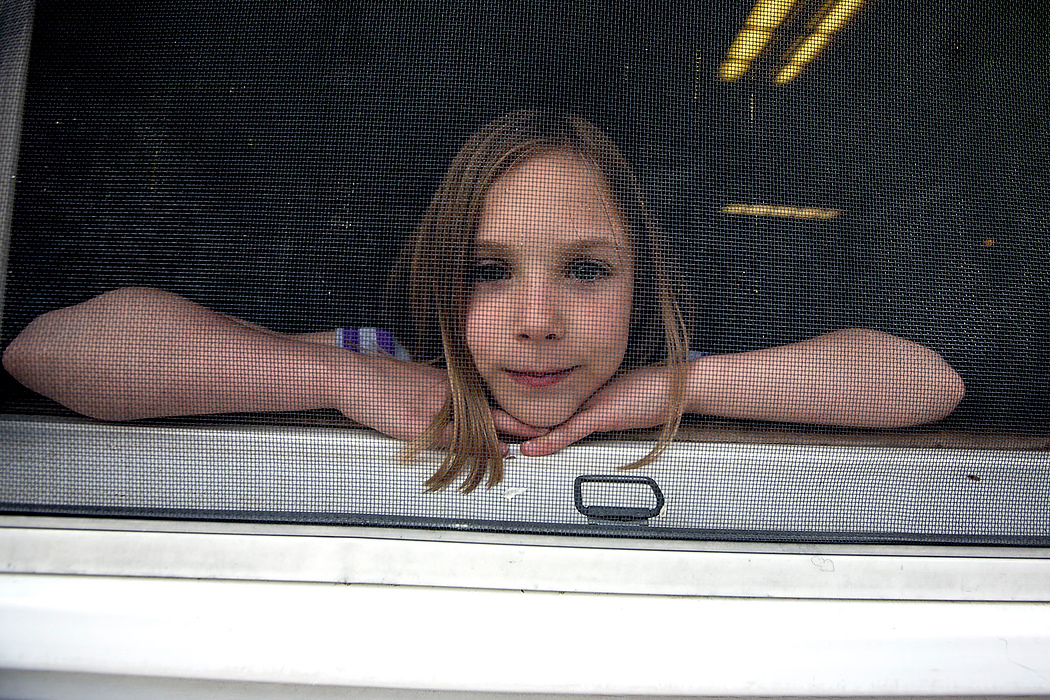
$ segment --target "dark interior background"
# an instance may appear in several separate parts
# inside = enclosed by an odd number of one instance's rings
[[[964,377],[970,393],[946,425],[973,430],[1047,429],[1050,392],[1050,166],[1050,13],[1043,2],[871,2],[814,64],[788,86],[774,87],[772,77],[782,46],[737,83],[720,83],[717,69],[753,2],[356,2],[54,2],[38,1],[27,87],[3,324],[5,346],[35,315],[126,285],[159,286],[225,312],[289,333],[377,323],[382,284],[398,251],[462,140],[487,120],[521,106],[546,106],[579,113],[610,132],[642,179],[699,303],[698,349],[726,353],[785,343],[844,327],[866,325],[936,348]],[[723,205],[742,202],[830,207],[845,212],[827,223],[723,215]],[[5,374],[1,389],[9,408],[28,393]]]

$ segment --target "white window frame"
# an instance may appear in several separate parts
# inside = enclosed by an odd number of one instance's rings
[[[431,530],[10,515],[0,517],[0,692],[3,697],[421,697],[513,698],[738,696],[965,695],[1050,694],[1050,548],[780,544],[554,536]],[[22,97],[33,2],[11,0],[0,44],[0,166],[0,273],[4,273]]]
[[[352,688],[361,693],[431,690],[508,697],[521,693],[594,696],[975,695],[1050,693],[1050,550],[1025,548],[803,545],[623,539],[369,528],[7,516],[0,519],[0,669],[15,687],[62,689],[79,673],[114,692],[135,677],[139,690],[185,678],[213,684],[274,684],[270,690],[314,686]]]

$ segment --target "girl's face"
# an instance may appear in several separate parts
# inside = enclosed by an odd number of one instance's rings
[[[477,232],[473,290],[466,316],[466,341],[478,370],[498,404],[519,421],[538,427],[551,427],[568,420],[587,399],[610,379],[622,362],[627,348],[633,287],[633,259],[626,229],[617,206],[595,169],[569,154],[554,153],[526,160],[501,176],[486,193]]]

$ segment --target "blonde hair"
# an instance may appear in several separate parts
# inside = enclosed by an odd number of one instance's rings
[[[634,253],[634,286],[628,347],[619,373],[658,361],[670,367],[670,410],[655,447],[643,458],[621,468],[628,469],[648,465],[662,453],[677,433],[685,403],[685,365],[688,337],[679,289],[666,262],[666,242],[646,207],[637,181],[619,150],[601,130],[583,119],[537,110],[521,110],[502,116],[473,134],[459,150],[393,272],[390,299],[407,299],[411,317],[390,315],[399,335],[406,338],[415,361],[446,363],[451,393],[424,433],[406,445],[401,458],[409,460],[436,444],[450,424],[453,438],[443,462],[425,484],[429,491],[444,488],[466,472],[460,491],[471,492],[485,479],[489,488],[502,480],[503,462],[486,387],[468,349],[463,321],[471,291],[475,234],[487,189],[505,172],[531,158],[554,152],[567,152],[596,168],[620,208]]]

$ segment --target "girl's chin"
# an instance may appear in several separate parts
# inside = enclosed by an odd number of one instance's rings
[[[502,409],[517,420],[532,427],[546,429],[553,428],[567,421],[578,410],[577,405],[570,410],[563,408],[544,410],[537,410],[533,407],[529,410],[520,410],[516,407],[508,407],[504,405]]]

